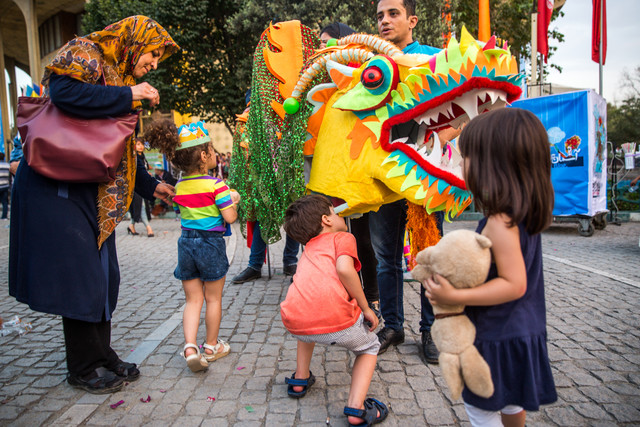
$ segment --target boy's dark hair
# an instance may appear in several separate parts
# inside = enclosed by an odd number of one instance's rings
[[[467,188],[473,193],[476,205],[487,216],[504,213],[512,218],[512,226],[523,222],[529,234],[535,234],[547,228],[553,219],[554,191],[550,179],[551,159],[547,132],[540,120],[531,112],[516,108],[502,108],[481,115],[470,121],[460,135],[459,146],[463,158],[467,158],[465,165],[465,179]]]
[[[308,241],[320,234],[322,230],[322,216],[331,214],[332,203],[325,197],[317,194],[313,194],[302,197],[291,204],[287,209],[285,213],[285,217],[284,230],[290,237],[301,244],[306,245]]]
[[[201,154],[203,151],[209,154],[209,147],[213,145],[210,141],[206,143],[176,151],[179,143],[178,131],[173,121],[168,119],[163,119],[151,123],[146,127],[144,135],[145,139],[149,142],[150,147],[158,149],[174,166],[184,172],[190,172],[201,164]]]
[[[0,152],[0,161],[4,161],[5,157],[5,154]]]
[[[416,15],[416,0],[403,0],[403,5],[406,11],[407,17],[413,16]],[[378,0],[378,4],[380,1],[382,0]]]

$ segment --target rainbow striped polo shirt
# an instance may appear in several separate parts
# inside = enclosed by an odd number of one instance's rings
[[[206,175],[194,175],[184,177],[178,181],[175,187],[174,207],[179,207],[181,218],[182,229],[188,229],[214,231],[225,231],[225,222],[220,212],[233,206],[228,186],[222,180]]]

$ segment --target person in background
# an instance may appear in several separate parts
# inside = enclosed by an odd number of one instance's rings
[[[405,199],[382,206],[377,212],[372,212],[369,219],[372,244],[377,258],[377,274],[380,296],[380,308],[385,325],[378,333],[381,345],[380,353],[384,352],[392,345],[397,345],[404,342],[403,273],[402,265],[404,232],[405,231],[407,207]],[[441,51],[439,49],[421,44],[413,39],[413,29],[419,20],[415,13],[416,0],[379,0],[377,6],[377,23],[379,35],[384,39],[393,43],[405,53],[418,53],[432,55]],[[432,340],[430,330],[434,320],[433,309],[425,296],[420,292],[421,306],[421,318],[420,322],[421,340],[420,352],[428,363],[437,363],[439,354]],[[436,219],[439,231],[442,236],[443,212],[436,212]]]
[[[129,210],[131,217],[131,223],[127,228],[127,234],[136,235],[140,234],[135,229],[135,222],[141,222],[145,225],[147,233],[147,237],[155,237],[152,228],[149,223],[150,217],[150,208],[148,200],[144,200],[141,196],[135,193]],[[136,156],[139,158],[136,160],[144,165],[144,170],[139,170],[138,173],[148,173],[149,165],[144,154],[145,145],[142,139],[136,136],[135,141]]]
[[[4,220],[8,220],[8,209],[9,207],[8,198],[10,187],[11,176],[10,169],[10,165],[5,160],[5,153],[0,153],[0,202],[2,205],[2,216],[0,219]]]
[[[355,33],[356,31],[347,25],[342,23],[332,23],[323,28],[320,32],[320,49],[325,48],[327,43],[330,39],[339,39]]]
[[[12,196],[9,260],[9,294],[34,310],[61,316],[68,372],[67,381],[71,386],[93,393],[111,393],[121,389],[125,381],[135,381],[141,373],[135,364],[122,361],[111,346],[111,320],[117,303],[120,281],[120,272],[117,258],[115,228],[124,219],[135,190],[145,198],[159,197],[169,200],[174,194],[172,186],[158,182],[144,171],[144,165],[137,162],[133,138],[129,138],[114,181],[106,183],[68,183],[47,178],[34,171],[23,158],[18,166]],[[61,48],[46,67],[42,83],[54,105],[67,113],[88,119],[119,116],[141,108],[141,100],[147,100],[152,107],[159,104],[160,96],[157,90],[147,82],[136,84],[136,80],[158,67],[158,63],[180,49],[162,26],[150,18],[138,15],[126,18],[99,31],[72,40]]]
[[[350,231],[356,238],[358,256],[362,265],[362,269],[359,272],[366,298],[370,307],[379,319],[381,319],[379,300],[379,294],[376,270],[377,262],[375,257],[375,253],[371,244],[369,228],[369,213],[365,213],[360,218],[350,218],[348,222]],[[338,39],[356,33],[356,31],[347,25],[342,23],[332,23],[323,28],[320,33],[320,37],[321,43],[320,48],[325,48],[328,40],[333,39]]]
[[[13,140],[13,148],[11,152],[9,161],[10,165],[10,171],[11,175],[15,176],[19,163],[23,156],[23,153],[21,139],[18,133]]]

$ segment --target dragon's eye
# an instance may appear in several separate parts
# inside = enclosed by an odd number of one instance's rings
[[[384,75],[381,70],[378,66],[370,66],[364,70],[361,76],[361,81],[364,86],[368,89],[375,89],[381,86],[384,81]]]

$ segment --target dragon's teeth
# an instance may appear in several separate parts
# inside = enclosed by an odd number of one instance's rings
[[[476,96],[463,96],[454,102],[463,109],[469,118],[470,120],[477,116],[478,114]]]
[[[402,143],[406,144],[409,139],[408,135],[407,137],[403,137],[393,140],[393,143]]]

